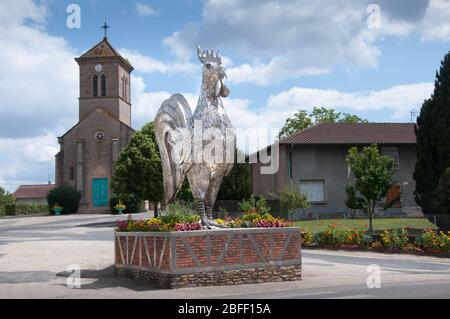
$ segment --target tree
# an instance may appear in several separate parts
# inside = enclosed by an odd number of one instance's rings
[[[324,123],[367,123],[368,121],[357,116],[345,113],[336,112],[334,109],[321,107],[314,107],[312,112],[308,114],[308,112],[304,110],[300,110],[295,113],[292,117],[287,119],[284,126],[280,131],[279,135],[279,139],[282,139],[296,132],[300,131],[317,124]]]
[[[341,117],[341,113],[337,112],[333,109],[329,109],[322,107],[314,107],[312,113],[311,111],[310,117],[314,117],[314,122],[315,124],[324,123],[334,123],[338,122]]]
[[[433,205],[436,212],[440,214],[445,214],[450,212],[450,166],[440,178],[439,185],[437,189],[435,190],[434,195]]]
[[[361,118],[356,115],[349,114],[344,112],[338,121],[340,123],[368,123],[368,120],[364,119]]]
[[[356,178],[354,184],[349,184],[346,189],[348,197],[346,203],[350,203],[351,209],[361,208],[367,213],[369,220],[369,231],[373,234],[373,217],[376,206],[385,195],[393,183],[392,181],[393,169],[393,161],[390,157],[381,155],[376,144],[364,148],[361,154],[356,147],[351,148],[347,155],[346,160]]]
[[[14,201],[13,195],[1,187],[0,188],[0,206],[2,206],[6,204],[12,204]]]
[[[67,185],[63,185],[50,190],[47,196],[47,201],[50,210],[57,204],[63,207],[63,213],[68,214],[74,214],[78,212],[81,198],[81,194],[76,190],[72,187]]]
[[[279,134],[279,139],[281,139],[290,135],[298,131],[300,131],[309,127],[313,125],[313,123],[311,119],[308,115],[307,111],[303,110],[299,110],[299,111],[295,113],[292,117],[287,119],[284,125]]]
[[[346,195],[347,197],[345,201],[345,205],[352,211],[352,213],[351,217],[354,218],[357,211],[364,210],[365,207],[363,199],[357,196],[356,188],[350,185],[346,185],[345,189]]]
[[[291,215],[295,210],[300,209],[309,208],[309,203],[306,196],[300,192],[299,187],[292,185],[285,185],[277,194],[273,195],[278,198],[280,203],[280,207],[282,211],[287,212],[289,221],[291,220]]]
[[[132,207],[139,207],[138,203],[147,200],[153,203],[156,217],[158,214],[158,204],[162,201],[163,195],[163,179],[161,161],[159,150],[154,131],[153,123],[148,123],[139,131],[135,132],[129,143],[120,154],[119,158],[114,165],[114,172],[111,185],[114,195],[114,200],[122,199],[126,206],[128,201]],[[193,197],[190,193],[189,185],[186,180],[178,195],[178,199],[189,200]]]
[[[422,106],[420,114],[417,119],[416,132],[417,141],[416,148],[416,152],[417,160],[413,177],[416,183],[415,194],[416,201],[425,215],[439,214],[444,212],[435,209],[433,202],[434,193],[439,184],[439,179],[447,168],[450,166],[450,51],[441,62],[440,70],[436,73],[436,77],[434,91],[430,99],[425,100]]]
[[[240,200],[249,198],[251,194],[251,167],[249,163],[237,163],[237,157],[240,152],[237,148],[235,151],[235,163],[229,175],[224,178],[220,187],[217,198],[221,200]]]
[[[154,204],[156,216],[158,214],[157,210],[158,204],[162,200],[163,194],[162,169],[160,155],[153,128],[153,123],[149,123],[142,128],[142,130],[135,132],[130,141],[121,153],[114,165],[114,172],[111,185],[115,197],[125,200],[132,196],[141,201],[148,200]]]

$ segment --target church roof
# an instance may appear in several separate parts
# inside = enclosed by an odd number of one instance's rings
[[[74,59],[78,62],[85,60],[96,58],[118,58],[126,65],[130,68],[130,71],[134,69],[128,60],[121,56],[119,52],[110,44],[107,37],[104,37],[103,40],[98,43],[78,58]]]
[[[46,198],[47,195],[49,191],[55,188],[55,184],[43,184],[41,185],[23,185],[19,186],[17,190],[13,193],[13,196],[17,199],[28,199],[35,198],[37,199]]]

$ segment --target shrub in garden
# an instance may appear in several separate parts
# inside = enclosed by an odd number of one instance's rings
[[[175,200],[167,206],[167,214],[171,214],[192,215],[194,211],[194,202],[191,201]]]
[[[168,213],[165,215],[159,217],[162,223],[166,224],[171,228],[173,228],[176,224],[193,223],[197,222],[197,224],[200,220],[200,217],[197,215],[188,215],[175,212],[171,213]]]
[[[246,199],[239,203],[239,205],[241,209],[244,213],[256,213],[262,215],[270,213],[270,208],[267,204],[267,202],[264,197],[256,197],[253,195],[251,195],[250,199],[246,200]]]
[[[326,230],[322,232],[314,234],[306,230],[302,230],[302,238],[306,246],[319,246],[332,247],[351,246],[355,246],[361,248],[368,248],[373,241],[373,236],[368,235],[366,231],[361,231],[357,229],[353,229],[351,230],[343,227],[339,227],[334,223],[330,224]]]
[[[442,231],[437,234],[434,230],[430,229],[425,229],[421,236],[416,238],[416,245],[423,248],[427,250],[441,250],[450,251],[450,232],[446,233]]]
[[[280,205],[281,210],[287,213],[289,220],[291,220],[291,214],[295,212],[296,210],[308,208],[310,206],[306,196],[300,192],[299,187],[294,185],[287,185],[282,188],[279,192],[273,195],[279,199]]]
[[[315,234],[308,229],[307,230],[306,228],[301,230],[302,245],[306,247],[312,247],[317,245]]]
[[[406,229],[396,229],[392,230],[386,230],[382,233],[380,237],[381,239],[381,243],[385,248],[404,249],[407,247],[409,241],[408,234]]]
[[[64,208],[62,213],[67,214],[73,214],[78,212],[80,202],[81,198],[81,194],[72,187],[70,186],[65,185],[54,188],[50,191],[47,196],[48,206],[53,208],[55,204],[59,204]]]

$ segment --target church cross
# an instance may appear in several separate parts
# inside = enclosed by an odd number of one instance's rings
[[[101,28],[104,29],[105,34],[104,37],[107,38],[107,30],[111,27],[107,24],[106,20],[104,24]]]

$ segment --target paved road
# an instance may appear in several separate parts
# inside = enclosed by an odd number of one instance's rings
[[[92,215],[9,218],[0,218],[0,298],[209,298],[450,298],[450,259],[404,255],[393,255],[364,252],[352,252],[313,250],[303,250],[303,280],[298,282],[269,283],[237,286],[190,288],[171,290],[163,290],[128,279],[114,277],[113,269],[113,227],[118,216]],[[66,286],[69,273],[67,267],[74,264],[81,268],[81,289],[72,289]],[[367,285],[368,276],[376,274],[367,272],[368,265],[379,265],[381,288],[369,289]]]

